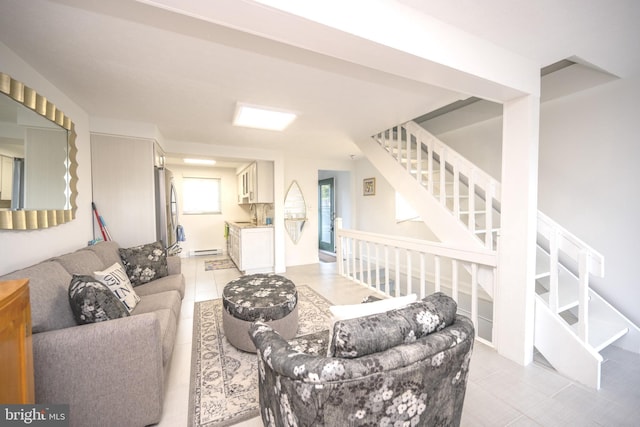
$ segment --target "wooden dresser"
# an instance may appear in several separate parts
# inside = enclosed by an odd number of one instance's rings
[[[33,364],[31,319],[28,279],[23,279],[0,282],[0,404],[35,404],[34,393]]]

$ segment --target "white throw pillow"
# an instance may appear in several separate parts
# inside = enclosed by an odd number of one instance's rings
[[[103,271],[94,272],[94,277],[98,280],[106,285],[125,306],[130,313],[135,307],[140,300],[140,298],[134,290],[124,269],[119,263],[115,263],[111,266]]]
[[[356,318],[384,312],[395,309],[402,308],[413,302],[417,301],[417,294],[410,294],[406,296],[384,299],[368,303],[363,303],[348,305],[339,305],[328,307],[331,314],[330,336],[327,356],[331,357],[331,345],[333,340],[334,330],[334,324],[338,321]]]

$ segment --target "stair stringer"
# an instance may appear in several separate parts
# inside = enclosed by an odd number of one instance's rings
[[[591,388],[599,389],[600,385],[602,356],[590,346],[583,343],[570,327],[560,316],[553,313],[545,302],[540,296],[536,296],[535,303],[535,314],[534,345],[538,350],[558,372]]]
[[[590,301],[590,306],[589,311],[591,315],[607,316],[608,318],[613,317],[617,323],[621,323],[628,329],[627,333],[613,342],[612,345],[637,354],[640,354],[640,328],[608,302],[592,288],[589,289]]]
[[[486,250],[480,240],[469,232],[466,226],[447,211],[436,198],[432,195],[413,177],[382,147],[372,139],[355,141],[361,151],[374,166],[399,193],[408,200],[412,200],[412,206],[421,218],[429,218],[429,223],[425,222],[434,233],[440,242],[474,250]]]

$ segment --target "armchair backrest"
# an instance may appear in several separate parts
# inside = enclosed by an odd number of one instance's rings
[[[382,350],[350,358],[316,356],[298,352],[266,324],[257,322],[250,328],[250,334],[257,348],[261,414],[265,425],[331,426],[336,425],[392,425],[397,421],[407,421],[414,425],[459,425],[468,375],[469,365],[474,339],[474,326],[468,318],[454,315],[448,325],[435,332],[423,334],[413,331],[413,339],[405,340]],[[413,313],[405,320],[410,324],[416,316],[425,316],[423,311],[412,309],[410,304],[403,314]],[[402,330],[402,336],[412,336],[411,330]]]

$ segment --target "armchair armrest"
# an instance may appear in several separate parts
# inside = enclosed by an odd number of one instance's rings
[[[91,425],[137,425],[142,426],[155,423],[161,419],[164,379],[159,319],[153,312],[98,323],[33,334],[34,368],[36,403],[51,403],[70,404],[71,425],[80,425],[90,422]]]

